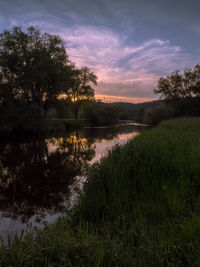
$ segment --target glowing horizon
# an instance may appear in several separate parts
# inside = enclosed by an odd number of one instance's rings
[[[159,100],[158,98],[152,98],[136,97],[131,97],[117,96],[107,95],[95,94],[95,96],[96,100],[100,100],[106,103],[122,102],[131,103],[135,103],[133,104],[148,102]]]

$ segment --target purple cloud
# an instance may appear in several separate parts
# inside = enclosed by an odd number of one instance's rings
[[[76,26],[72,28],[61,29],[59,33],[66,43],[67,52],[72,60],[79,66],[87,65],[96,73],[99,79],[99,84],[96,90],[97,94],[103,94],[116,96],[143,97],[155,97],[153,91],[160,76],[165,75],[173,70],[183,68],[183,66],[190,64],[190,56],[183,52],[180,46],[172,46],[169,41],[165,41],[158,39],[149,40],[138,45],[138,44],[126,45],[126,36],[115,33],[105,28],[86,26]]]
[[[79,16],[73,12],[66,12],[65,16],[74,21],[73,25],[66,26],[66,22],[51,14],[47,14],[43,10],[36,12],[35,9],[30,11],[28,16],[24,16],[22,25],[25,27],[32,25],[44,31],[54,34],[58,34],[65,41],[67,53],[72,61],[78,66],[88,66],[98,75],[98,85],[95,89],[96,93],[100,95],[106,95],[116,97],[136,97],[151,98],[155,97],[153,91],[160,76],[165,75],[176,69],[182,69],[194,65],[194,59],[179,46],[172,45],[169,40],[162,40],[159,38],[154,38],[138,43],[139,42],[130,41],[130,37],[104,26],[81,25]],[[18,24],[18,19],[14,17],[10,19],[9,24],[13,26]],[[134,40],[134,36],[131,36],[131,40]]]

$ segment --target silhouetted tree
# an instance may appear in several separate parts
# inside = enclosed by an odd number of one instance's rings
[[[192,69],[185,69],[184,73],[182,75],[177,71],[173,72],[169,75],[165,77],[161,77],[158,82],[157,87],[154,91],[155,94],[160,94],[162,99],[163,99],[167,102],[173,101],[185,98],[198,97],[200,97],[200,65],[198,64]]]
[[[165,77],[161,77],[158,82],[157,88],[154,91],[155,94],[161,94],[161,98],[165,100],[166,102],[171,100],[175,100],[179,98],[184,97],[186,93],[183,87],[183,81],[182,77],[179,72],[180,71],[176,71],[172,73],[172,74]]]
[[[28,103],[32,103],[37,104],[45,116],[50,106],[61,92],[68,87],[71,65],[65,50],[64,43],[59,36],[51,35],[46,33],[42,34],[39,31],[32,27],[28,28],[27,32],[22,31],[21,27],[15,27],[10,31],[5,31],[0,34],[0,101],[6,103],[14,99]]]
[[[190,80],[190,85],[189,89],[192,95],[197,96],[195,97],[200,97],[200,66],[198,63],[193,69],[191,72],[192,76],[192,78]]]
[[[93,85],[91,84],[97,85],[97,77],[90,69],[86,67],[83,67],[80,69],[73,68],[70,84],[70,88],[68,89],[67,87],[66,93],[68,98],[71,103],[72,107],[72,111],[76,120],[78,117],[78,113],[82,104],[85,102],[89,101],[94,100],[94,90],[91,85]]]

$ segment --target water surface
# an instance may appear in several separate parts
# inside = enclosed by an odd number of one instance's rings
[[[121,126],[102,128],[91,128],[70,132],[63,135],[22,141],[18,140],[0,143],[0,235],[6,240],[8,234],[12,234],[28,227],[43,227],[44,223],[52,223],[59,217],[66,208],[70,207],[74,204],[77,195],[76,188],[81,188],[86,178],[84,175],[87,168],[96,161],[100,159],[110,148],[117,144],[124,144],[130,139],[138,135],[139,132],[145,128],[133,125],[123,124]]]

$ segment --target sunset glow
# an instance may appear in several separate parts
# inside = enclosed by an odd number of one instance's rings
[[[9,0],[0,2],[0,31],[10,29],[14,26],[21,26],[25,29],[30,26],[34,26],[42,32],[46,32],[59,35],[65,42],[66,50],[70,60],[75,63],[77,67],[88,66],[98,77],[98,85],[95,89],[96,96],[109,102],[118,101],[142,102],[154,99],[153,89],[155,89],[159,77],[164,76],[177,69],[182,70],[187,67],[191,67],[200,61],[199,50],[200,33],[199,28],[199,2],[196,0],[192,0],[189,10],[187,0],[179,1],[164,1],[156,0],[152,1],[144,0],[139,1],[117,0],[98,1],[62,0],[55,1],[47,0],[41,1],[37,0],[33,1],[19,0],[20,1]]]
[[[135,97],[127,97],[119,96],[105,95],[101,95],[97,94],[95,95],[97,100],[101,100],[101,101],[106,103],[121,102],[126,102],[133,103],[138,104],[136,103],[141,103],[157,100],[157,98],[151,98]]]

